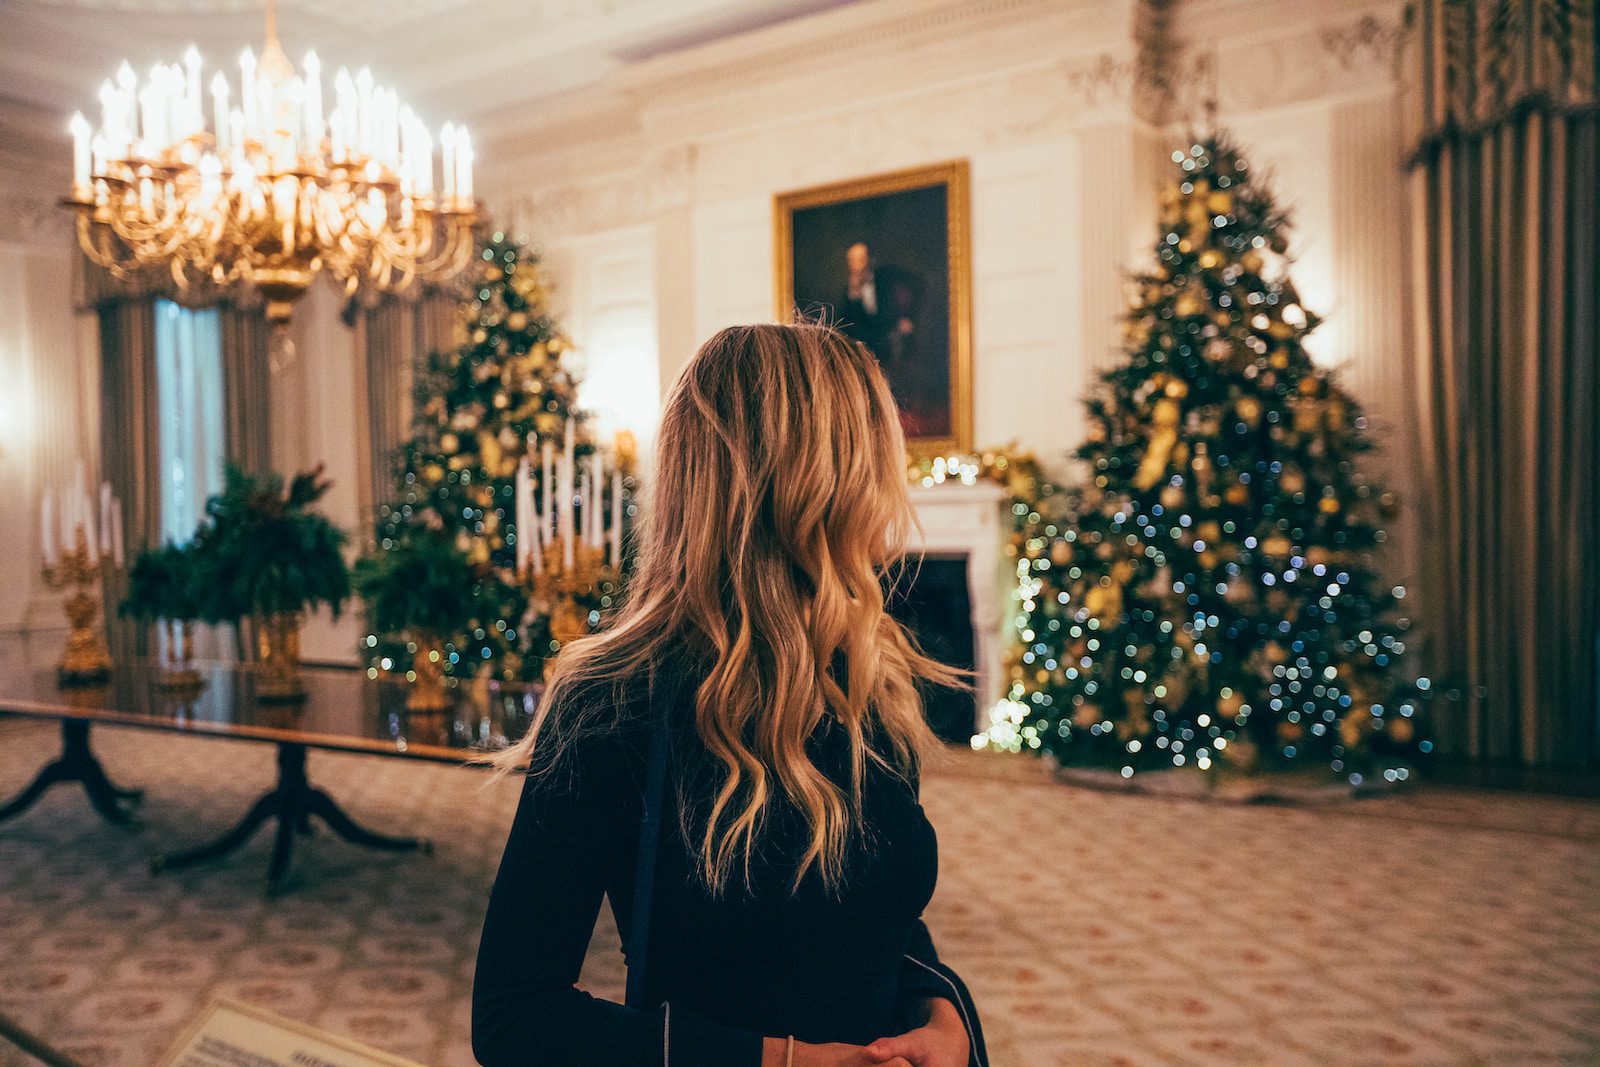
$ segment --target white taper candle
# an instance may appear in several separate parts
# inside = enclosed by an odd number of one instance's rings
[[[99,501],[99,530],[100,536],[99,545],[101,553],[109,555],[111,550],[111,531],[112,491],[109,481],[103,481],[100,486]]]
[[[611,515],[609,533],[609,561],[612,569],[619,569],[621,557],[622,511],[622,473],[620,467],[613,468],[611,486]]]
[[[56,550],[57,534],[54,511],[54,492],[47,487],[42,494],[40,510],[40,537],[42,558],[46,566],[55,567],[58,558]]]
[[[112,545],[113,561],[116,566],[120,567],[125,563],[123,516],[122,506],[119,499],[113,496],[111,517],[112,521]]]
[[[548,439],[542,442],[542,469],[540,487],[543,508],[541,522],[545,538],[553,539],[555,535],[553,505],[555,497],[553,476],[554,460],[554,443]]]

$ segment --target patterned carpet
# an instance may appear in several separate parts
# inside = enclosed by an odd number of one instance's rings
[[[965,753],[928,778],[924,800],[941,835],[942,878],[929,918],[944,955],[967,976],[987,1021],[995,1065],[1160,1064],[1600,1064],[1600,803],[1438,789],[1320,809],[1225,806],[1078,791],[1047,781],[1037,765]],[[95,730],[96,749],[117,781],[148,788],[142,832],[112,829],[91,812],[77,786],[56,788],[30,813],[0,826],[0,1008],[86,1063],[147,1066],[213,995],[231,994],[438,1067],[469,1064],[467,999],[481,909],[515,801],[515,784],[483,790],[484,776],[462,768],[313,753],[310,776],[372,827],[425,834],[439,842],[433,857],[384,855],[355,848],[321,830],[298,851],[294,890],[281,900],[262,896],[268,834],[223,865],[153,878],[144,866],[151,851],[206,839],[228,827],[271,781],[271,748],[244,743],[162,738],[109,727]],[[52,726],[0,719],[0,795],[18,790],[57,746]],[[613,997],[622,987],[614,930],[597,936],[584,984]],[[0,1049],[0,1065],[30,1062]]]

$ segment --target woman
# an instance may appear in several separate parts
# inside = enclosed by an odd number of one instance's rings
[[[936,838],[917,800],[918,758],[931,740],[917,693],[918,683],[959,684],[959,673],[923,657],[885,611],[881,575],[899,556],[914,521],[905,487],[903,444],[892,394],[871,355],[855,341],[821,325],[728,328],[706,343],[684,370],[664,407],[651,506],[625,608],[607,631],[568,645],[554,665],[542,720],[523,742],[494,757],[500,774],[529,762],[528,776],[486,914],[473,993],[473,1048],[481,1064],[712,1067],[962,1067],[985,1064],[975,1013],[959,980],[939,963],[921,916],[937,876]],[[596,999],[574,988],[603,896],[609,897],[630,960],[630,1007]],[[660,829],[643,816],[659,791]],[[629,936],[648,922],[641,946]]]

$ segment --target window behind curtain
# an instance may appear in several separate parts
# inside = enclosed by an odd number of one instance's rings
[[[160,509],[162,539],[182,544],[191,538],[203,513],[206,499],[222,489],[225,451],[220,317],[216,309],[191,310],[162,299],[156,305],[156,368],[162,473]]]

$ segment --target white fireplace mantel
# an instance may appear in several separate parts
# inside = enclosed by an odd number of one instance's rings
[[[968,485],[955,480],[928,486],[912,486],[910,496],[922,529],[922,542],[911,547],[929,558],[965,559],[975,647],[974,731],[986,727],[988,710],[1004,693],[1005,604],[1008,590],[1003,507],[1006,496],[1002,487],[986,481]]]

